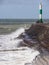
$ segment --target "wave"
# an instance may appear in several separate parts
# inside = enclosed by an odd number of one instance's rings
[[[14,48],[15,49],[19,44],[19,43],[23,41],[22,39],[17,39],[18,36],[24,32],[25,32],[25,29],[23,28],[21,28],[17,30],[16,31],[11,33],[12,34],[4,35],[0,35],[0,50],[3,49],[1,50],[6,49],[13,49]]]
[[[0,61],[4,61],[4,64],[9,62],[10,65],[16,65],[14,64],[19,65],[25,65],[27,63],[31,63],[35,58],[37,56],[40,54],[39,51],[32,49],[28,47],[18,47],[18,44],[19,46],[22,41],[23,43],[23,39],[16,38],[19,37],[23,32],[24,34],[25,30],[24,28],[21,28],[17,30],[16,31],[11,33],[12,34],[4,35],[0,35]],[[12,63],[11,64],[11,62],[12,62]],[[3,64],[2,63],[2,65],[3,65]]]

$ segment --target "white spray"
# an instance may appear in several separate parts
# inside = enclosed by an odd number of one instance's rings
[[[19,51],[9,51],[3,52],[5,51],[0,52],[0,59],[1,61],[5,60],[3,61],[5,62],[1,63],[0,64],[5,65],[5,64],[12,65],[25,65],[25,63],[31,63],[35,58],[37,56],[40,54],[39,51],[32,49],[28,47],[23,47],[17,48],[18,44],[21,44],[19,43],[23,41],[23,39],[17,39],[18,36],[24,32],[25,32],[25,29],[23,28],[21,28],[17,30],[16,31],[11,33],[12,34],[6,35],[0,35],[0,50],[6,50],[17,49]]]

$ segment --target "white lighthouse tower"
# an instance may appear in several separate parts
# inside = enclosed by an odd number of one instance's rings
[[[40,3],[39,8],[39,23],[43,23],[42,18],[42,3]]]

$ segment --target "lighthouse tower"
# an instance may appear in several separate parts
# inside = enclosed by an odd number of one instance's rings
[[[39,8],[39,23],[43,23],[42,18],[42,3],[40,3]]]

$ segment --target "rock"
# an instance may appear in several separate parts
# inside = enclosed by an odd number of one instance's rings
[[[35,36],[35,37],[39,42],[40,45],[49,50],[49,25],[47,24],[42,23],[38,23],[36,24],[32,24],[30,28],[27,30],[26,29],[26,33],[33,39],[33,36]]]

